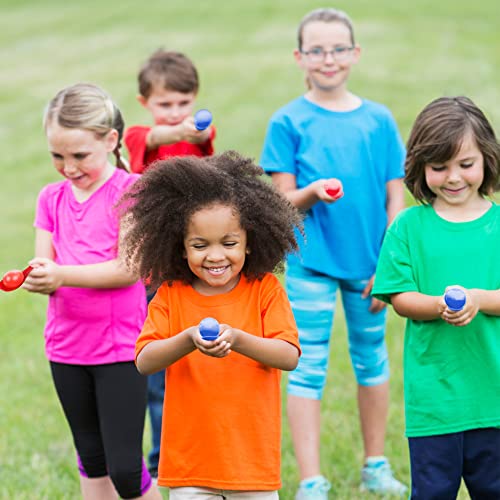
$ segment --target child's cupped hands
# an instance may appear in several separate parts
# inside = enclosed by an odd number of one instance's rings
[[[60,266],[52,260],[47,258],[38,257],[33,259],[28,263],[34,268],[27,277],[22,287],[28,291],[33,293],[50,294],[62,286],[62,277],[60,271]]]
[[[214,357],[222,358],[230,354],[234,333],[232,328],[228,325],[224,324],[220,324],[219,336],[214,340],[204,340],[201,335],[197,327],[192,337],[193,342],[197,349],[201,351],[203,354]]]
[[[468,324],[472,321],[479,311],[479,302],[472,290],[469,290],[458,285],[453,285],[446,288],[445,292],[451,288],[459,288],[464,292],[466,300],[463,308],[458,311],[451,310],[446,304],[444,300],[444,294],[440,301],[439,307],[441,318],[448,323],[455,326],[464,326]]]

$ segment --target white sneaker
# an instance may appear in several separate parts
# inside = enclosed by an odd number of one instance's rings
[[[331,486],[328,480],[322,476],[317,476],[314,478],[308,479],[301,481],[300,486],[295,496],[295,500],[328,500],[328,492]]]
[[[407,494],[408,488],[394,477],[389,463],[386,457],[382,457],[378,460],[374,460],[366,463],[361,472],[361,491],[368,491],[383,494],[390,494],[402,496]]]

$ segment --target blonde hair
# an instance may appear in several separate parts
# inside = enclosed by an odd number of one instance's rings
[[[320,8],[312,11],[305,15],[302,19],[297,30],[298,48],[300,50],[302,49],[303,37],[303,32],[306,25],[312,22],[320,22],[329,23],[338,22],[344,24],[349,30],[352,45],[355,45],[354,31],[352,22],[348,15],[343,11],[331,8]]]
[[[114,128],[118,133],[118,142],[113,152],[116,158],[116,166],[130,172],[127,162],[121,155],[120,150],[124,127],[124,122],[120,111],[107,92],[95,85],[86,83],[79,83],[60,90],[48,104],[45,110],[43,121],[44,130],[53,122],[64,128],[76,128],[91,131],[99,138],[105,137]]]

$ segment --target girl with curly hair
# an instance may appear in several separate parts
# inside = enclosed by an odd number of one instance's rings
[[[240,498],[277,499],[280,485],[281,408],[280,379],[281,370],[294,370],[300,354],[297,329],[285,291],[272,272],[280,267],[286,253],[297,249],[294,229],[302,224],[299,212],[274,188],[261,177],[262,169],[233,151],[211,157],[180,157],[158,162],[142,176],[123,201],[123,220],[127,228],[123,243],[128,264],[159,289],[150,305],[147,319],[136,344],[136,364],[142,374],[151,374],[166,367],[166,383],[158,484],[170,488],[170,499],[212,498],[214,494],[233,499]],[[203,340],[198,324],[206,317],[214,317],[221,325],[216,340]]]

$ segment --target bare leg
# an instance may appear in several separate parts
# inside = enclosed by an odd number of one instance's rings
[[[98,478],[89,478],[80,476],[80,480],[82,495],[84,500],[109,500],[118,499],[119,497],[109,476]],[[149,490],[144,495],[135,498],[142,500],[162,500],[162,496],[156,484],[152,484]]]
[[[320,469],[320,401],[291,395],[288,395],[287,406],[289,423],[296,457],[299,469],[301,479],[307,478],[321,474]]]
[[[372,456],[379,456],[384,455],[384,444],[388,411],[389,399],[389,381],[382,384],[374,386],[364,386],[358,385],[358,403],[362,435],[363,439],[365,458]]]
[[[162,500],[162,496],[156,484],[152,484],[151,488],[143,495],[137,498],[141,500]]]
[[[109,476],[95,478],[91,478],[80,476],[80,482],[83,500],[107,500],[118,499],[119,497]]]

